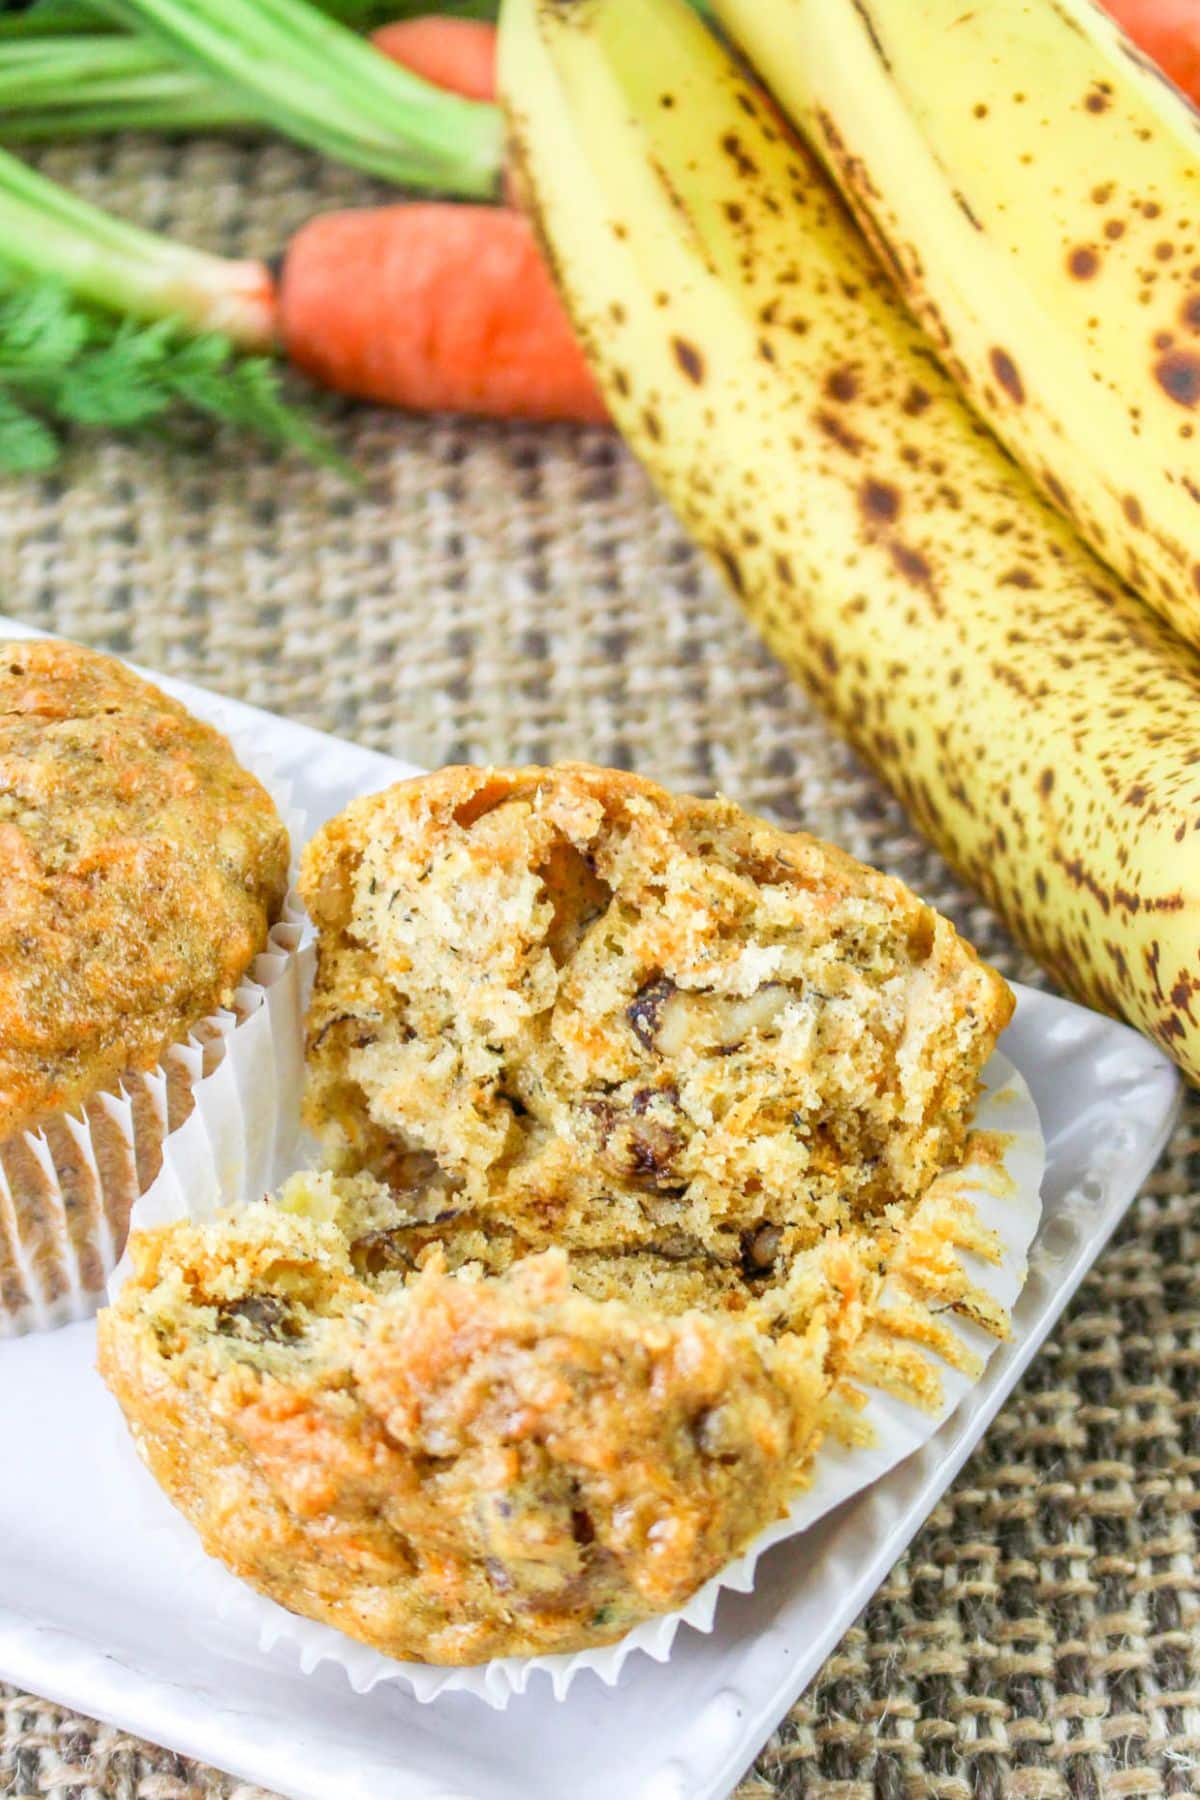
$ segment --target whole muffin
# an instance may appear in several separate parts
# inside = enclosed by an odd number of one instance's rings
[[[38,1171],[21,1134],[48,1126],[130,1072],[150,1067],[203,1016],[229,1003],[277,916],[286,890],[289,850],[286,831],[263,785],[239,765],[224,737],[116,660],[58,640],[27,640],[0,646],[0,1151],[16,1194],[18,1245],[9,1256],[11,1290],[15,1264],[53,1260],[55,1222],[38,1218]],[[79,1162],[79,1150],[59,1134],[59,1154]]]
[[[903,887],[820,842],[612,770],[444,770],[354,804],[308,846],[301,881],[320,936],[309,1022],[308,1116],[336,1170],[295,1180],[277,1203],[147,1234],[134,1243],[136,1272],[100,1323],[100,1368],[128,1418],[140,1454],[216,1556],[273,1598],[398,1657],[453,1663],[599,1644],[684,1601],[790,1504],[828,1431],[854,1437],[852,1379],[865,1376],[922,1405],[940,1391],[926,1348],[954,1360],[962,1348],[937,1314],[951,1308],[1003,1333],[954,1252],[997,1252],[955,1186],[983,1065],[1013,1005],[1007,988],[939,916]]]

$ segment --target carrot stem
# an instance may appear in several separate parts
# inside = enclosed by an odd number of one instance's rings
[[[0,150],[0,243],[4,263],[28,275],[54,276],[83,299],[142,320],[175,318],[194,331],[219,331],[241,348],[264,349],[274,344],[275,314],[273,287],[267,269],[256,261],[238,262],[207,253],[125,223],[77,196]]]
[[[9,143],[88,135],[106,130],[161,129],[173,132],[238,125],[249,120],[245,103],[223,95],[215,82],[173,62],[157,45],[139,41],[121,32],[34,36],[26,40],[0,40],[0,137]]]
[[[54,5],[36,4],[0,17],[0,38],[22,40],[50,35],[59,36],[68,32],[87,32],[112,31],[112,26],[98,11],[96,6],[82,0],[77,4],[70,4],[65,0],[56,0]]]
[[[157,48],[123,37],[115,36],[95,39],[44,39],[34,43],[0,46],[0,105],[11,96],[32,106],[44,99],[77,97],[85,83],[90,99],[126,90],[127,85],[138,82],[148,75],[160,77],[170,72]]]
[[[40,7],[13,18],[0,17],[0,139],[10,144],[72,138],[121,130],[162,131],[176,136],[197,131],[256,125],[256,114],[243,95],[197,69],[182,66],[161,44],[133,37],[105,22],[104,30],[50,32],[45,24],[23,36],[10,35],[4,27],[44,18]],[[477,99],[491,98],[492,86],[480,79],[478,53],[463,66],[470,72],[462,87],[453,78],[454,29],[489,30],[474,14],[486,10],[490,0],[458,0],[454,12],[394,18],[371,40],[379,51],[442,88]],[[431,48],[437,46],[450,75],[406,52],[418,42],[410,33],[441,26],[450,34],[446,48],[435,45],[433,33],[427,32]],[[340,9],[349,10],[356,0],[335,0]],[[393,16],[399,0],[382,0]],[[53,21],[61,15],[57,6],[46,15]],[[405,0],[413,8],[429,0]]]
[[[0,13],[0,39],[21,40],[78,33],[97,34],[114,32],[116,28],[103,9],[103,0],[35,0],[35,4],[21,7],[18,11]],[[428,0],[317,0],[321,10],[352,29],[364,30],[422,10],[428,5]],[[495,18],[499,0],[454,0],[445,10],[461,16]]]
[[[389,61],[341,25],[302,0],[102,0],[110,16],[154,36],[179,59],[233,90],[256,119],[329,155],[402,185],[478,198],[492,197],[498,188],[502,148],[501,118],[497,107],[449,95]]]
[[[0,131],[10,144],[32,144],[83,139],[124,131],[144,131],[176,136],[240,127],[249,123],[244,106],[222,106],[208,90],[174,99],[163,96],[147,99],[125,93],[110,102],[7,111],[0,102]]]

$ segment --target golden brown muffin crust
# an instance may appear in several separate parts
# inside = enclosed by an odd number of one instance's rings
[[[757,1314],[648,1307],[584,1294],[562,1250],[521,1258],[496,1277],[467,1261],[450,1271],[440,1246],[427,1244],[416,1268],[383,1265],[372,1275],[355,1252],[367,1226],[396,1215],[396,1202],[367,1180],[335,1183],[328,1177],[294,1177],[278,1207],[256,1206],[203,1226],[183,1224],[133,1239],[136,1272],[100,1322],[100,1369],[123,1407],[143,1459],[216,1556],[273,1598],[400,1656],[452,1663],[613,1640],[639,1618],[679,1605],[785,1508],[825,1420],[829,1319],[845,1311],[848,1297],[828,1279],[814,1281],[806,1332],[775,1340]],[[603,1270],[592,1269],[592,1284],[612,1290]]]
[[[463,1217],[439,1220],[370,1177],[323,1174],[294,1175],[275,1201],[138,1235],[131,1241],[134,1273],[99,1322],[99,1369],[123,1409],[140,1456],[214,1556],[271,1598],[395,1656],[450,1663],[575,1649],[616,1639],[637,1621],[678,1606],[782,1513],[808,1479],[822,1438],[862,1439],[854,1381],[864,1378],[920,1407],[938,1404],[941,1382],[927,1350],[964,1369],[973,1362],[943,1315],[956,1312],[1003,1336],[1007,1322],[956,1260],[962,1249],[994,1262],[999,1249],[945,1176],[908,1218],[828,1237],[792,1260],[772,1287],[712,1264],[677,1264],[645,1252],[541,1251]]]
[[[0,1140],[86,1098],[132,1068],[147,1067],[197,1020],[230,1000],[279,911],[286,888],[289,843],[283,825],[262,785],[238,765],[225,738],[116,660],[54,639],[0,645]]]

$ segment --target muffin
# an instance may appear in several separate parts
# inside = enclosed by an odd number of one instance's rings
[[[57,640],[26,640],[0,648],[0,1159],[12,1200],[0,1239],[0,1295],[11,1314],[37,1296],[52,1305],[73,1282],[66,1265],[74,1258],[84,1287],[97,1287],[122,1239],[136,1178],[151,1175],[156,1143],[148,1108],[141,1108],[143,1168],[131,1168],[128,1142],[100,1108],[88,1109],[94,1143],[64,1122],[133,1072],[148,1069],[199,1020],[230,1003],[279,912],[286,888],[289,851],[286,832],[264,787],[238,764],[225,738],[116,660]]]
[[[725,802],[684,799],[620,772],[573,766],[547,770],[445,770],[356,803],[309,845],[301,881],[320,936],[308,1031],[307,1117],[332,1166],[294,1179],[277,1201],[136,1238],[134,1274],[100,1324],[100,1368],[126,1414],[140,1454],[213,1554],[277,1601],[398,1657],[453,1664],[602,1644],[687,1598],[789,1507],[827,1433],[854,1438],[855,1378],[871,1378],[920,1405],[938,1394],[925,1348],[962,1360],[945,1308],[1002,1332],[956,1259],[957,1248],[996,1254],[956,1187],[982,1068],[1013,1004],[1004,984],[939,917],[903,887],[812,838],[779,832]]]

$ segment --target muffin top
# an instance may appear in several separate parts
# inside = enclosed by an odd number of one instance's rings
[[[225,737],[116,660],[55,639],[0,645],[0,1139],[77,1104],[133,1068],[148,1067],[201,1017],[228,1002],[255,955],[263,948],[286,891],[289,850],[286,831],[265,788],[238,764]]]
[[[135,1273],[100,1320],[99,1367],[126,1414],[141,1456],[217,1557],[278,1601],[400,1657],[456,1664],[612,1641],[638,1619],[676,1606],[783,1511],[828,1410],[827,1319],[850,1309],[836,1282],[822,1283],[820,1324],[807,1336],[770,1337],[753,1318],[693,1307],[650,1307],[622,1285],[619,1269],[578,1271],[562,1248],[515,1260],[471,1237],[423,1246],[404,1224],[404,1203],[367,1177],[294,1176],[277,1200],[134,1236]]]

